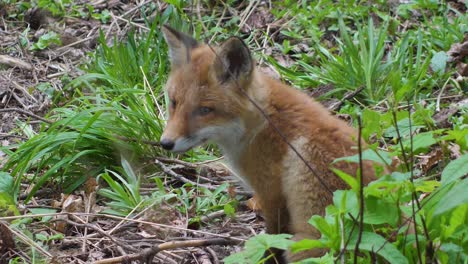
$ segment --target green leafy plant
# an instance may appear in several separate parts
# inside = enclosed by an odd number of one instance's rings
[[[199,223],[202,216],[204,216],[215,211],[222,210],[228,215],[233,215],[235,211],[235,201],[228,196],[226,192],[228,185],[227,183],[221,185],[214,190],[210,190],[204,187],[195,188],[187,186],[191,190],[187,191],[185,187],[174,191],[181,202],[179,208],[180,211],[185,212],[189,211],[191,213],[191,217],[188,223]]]
[[[108,170],[98,176],[98,180],[101,178],[108,184],[109,188],[103,188],[98,191],[98,194],[111,200],[108,204],[111,209],[106,212],[124,216],[137,209],[141,206],[146,198],[140,195],[140,177],[136,175],[128,161],[122,157],[122,165],[123,171],[122,175],[114,171]]]
[[[286,249],[294,242],[288,240],[292,236],[287,234],[274,235],[266,234],[261,234],[251,238],[245,243],[245,247],[244,251],[234,254],[224,259],[225,263],[228,264],[259,263],[263,263],[272,256],[267,256],[264,260],[264,255],[269,248]]]
[[[52,31],[51,31],[39,37],[39,40],[31,45],[30,50],[43,50],[49,47],[54,44],[57,45],[61,45],[61,41],[60,36],[56,33]]]

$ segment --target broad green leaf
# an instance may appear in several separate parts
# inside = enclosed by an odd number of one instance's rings
[[[3,192],[9,194],[13,199],[15,191],[13,187],[14,185],[14,180],[12,176],[9,173],[0,171],[0,192]]]
[[[235,209],[231,204],[227,203],[224,206],[224,211],[227,216],[231,216],[231,217],[235,215]]]
[[[48,208],[30,208],[29,211],[34,215],[39,215],[50,214],[50,216],[41,216],[41,222],[47,222],[53,217],[51,216],[57,212],[57,210]]]
[[[455,184],[455,186],[442,197],[439,202],[435,207],[434,215],[438,215],[455,208],[458,206],[468,203],[468,179],[465,179]]]
[[[36,239],[42,241],[47,241],[48,239],[48,238],[45,234],[41,233],[39,233],[35,235]]]
[[[263,258],[265,251],[272,247],[281,249],[286,250],[291,244],[295,243],[288,239],[293,236],[286,234],[280,234],[276,235],[266,234],[260,234],[249,239],[245,244],[245,249],[242,251],[234,254],[224,259],[225,264],[257,263]]]
[[[441,73],[445,72],[448,56],[447,56],[446,52],[442,51],[435,53],[431,60],[431,67],[434,72]]]
[[[415,180],[414,185],[416,191],[419,192],[424,192],[429,193],[433,192],[436,188],[440,186],[440,182],[439,181],[431,180],[423,180],[417,179],[419,180]]]
[[[338,169],[332,168],[332,171],[344,181],[350,186],[352,190],[357,191],[359,186],[356,178]]]
[[[381,113],[366,108],[363,112],[362,121],[363,119],[362,137],[365,139],[371,138],[372,134],[377,133],[377,137],[380,137],[381,131],[380,126],[381,128]]]
[[[348,213],[349,213],[353,215],[353,216],[357,216],[359,209],[358,201],[357,197],[356,192],[355,192],[351,190],[338,190],[334,192],[333,199],[334,205],[336,205],[336,207],[340,208],[341,212],[339,212],[345,214],[346,217]]]
[[[405,138],[410,135],[410,131],[415,131],[420,128],[422,128],[425,126],[418,125],[413,122],[411,122],[411,127],[410,124],[409,118],[402,118],[404,119],[398,121],[397,124],[400,136],[403,138]],[[386,137],[397,138],[398,134],[394,125],[393,125],[387,129],[384,133],[385,138]]]
[[[390,156],[387,152],[383,151],[376,151],[371,149],[367,149],[362,152],[362,159],[364,160],[368,160],[383,164],[391,164],[392,160]],[[346,161],[350,162],[359,163],[359,154],[355,154],[355,155],[344,157],[338,158],[333,161],[333,163],[335,163],[341,161]]]
[[[467,216],[468,210],[468,204],[464,204],[454,209],[451,215],[449,222],[449,224],[446,229],[443,230],[445,237],[449,237],[450,236],[456,231],[458,227],[463,228],[465,228],[468,220]]]
[[[1,192],[0,190],[0,217],[16,215],[18,215],[20,214],[16,206],[16,204],[12,196],[5,192]]]
[[[316,229],[320,231],[321,234],[331,240],[334,240],[335,237],[340,235],[339,234],[334,225],[332,225],[325,220],[326,219],[318,215],[314,215],[309,221],[309,223],[313,225]]]
[[[468,154],[463,155],[457,159],[450,162],[444,169],[441,176],[441,180],[443,185],[445,185],[462,177],[468,175]]]
[[[434,138],[432,130],[431,132],[426,132],[415,135],[412,140],[413,142],[413,152],[416,154],[422,152],[426,152],[427,148],[437,143],[437,140]],[[406,149],[410,149],[411,145],[411,140],[407,138],[404,142],[404,146]]]
[[[397,205],[385,200],[384,198],[378,198],[370,196],[365,198],[364,223],[371,224],[382,224],[387,223],[395,227],[399,218],[398,208]]]
[[[303,240],[297,242],[291,245],[291,251],[294,253],[298,253],[296,252],[312,249],[317,248],[321,248],[325,247],[325,245],[322,241],[318,240],[307,239],[303,239]]]
[[[384,238],[377,234],[369,232],[363,232],[362,234],[361,241],[359,245],[359,249],[362,250],[375,252],[376,254],[381,256],[385,259],[390,263],[395,264],[405,264],[409,262],[404,255],[391,243],[387,242]],[[350,250],[354,250],[357,240],[357,232],[355,232],[348,245],[346,249]]]

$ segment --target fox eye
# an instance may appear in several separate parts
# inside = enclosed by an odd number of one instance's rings
[[[208,114],[212,112],[213,112],[214,109],[209,107],[201,106],[203,107],[199,107],[196,111],[197,114],[201,116],[203,116]]]
[[[172,99],[170,101],[170,106],[173,108],[175,108],[176,104],[176,100]]]

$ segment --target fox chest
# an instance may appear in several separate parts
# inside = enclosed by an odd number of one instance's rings
[[[285,167],[283,161],[285,157],[281,152],[277,142],[269,142],[268,144],[264,142],[252,141],[248,143],[240,143],[236,145],[237,149],[227,149],[223,151],[227,162],[230,168],[240,179],[244,183],[257,192],[281,191],[281,186],[282,178],[286,177],[285,172]]]

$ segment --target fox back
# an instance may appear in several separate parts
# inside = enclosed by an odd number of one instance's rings
[[[330,170],[331,164],[336,158],[357,154],[357,132],[344,122],[333,116],[321,105],[303,93],[276,80],[271,79],[257,70],[248,48],[239,38],[232,37],[219,46],[213,47],[200,43],[188,36],[165,26],[163,32],[169,47],[171,66],[171,71],[166,86],[170,102],[169,111],[169,120],[161,138],[161,144],[165,149],[177,152],[183,152],[209,141],[218,144],[234,173],[253,189],[259,201],[266,224],[267,233],[293,233],[295,241],[305,238],[319,238],[320,234],[307,222],[313,214],[324,215],[325,207],[332,202],[332,191],[347,188],[346,184]],[[363,178],[365,185],[375,178],[373,164],[367,161],[363,165]],[[332,166],[354,176],[357,170],[357,165],[344,162],[337,162]],[[319,249],[295,255],[288,254],[288,261],[324,254]],[[305,163],[298,155],[304,157]]]

